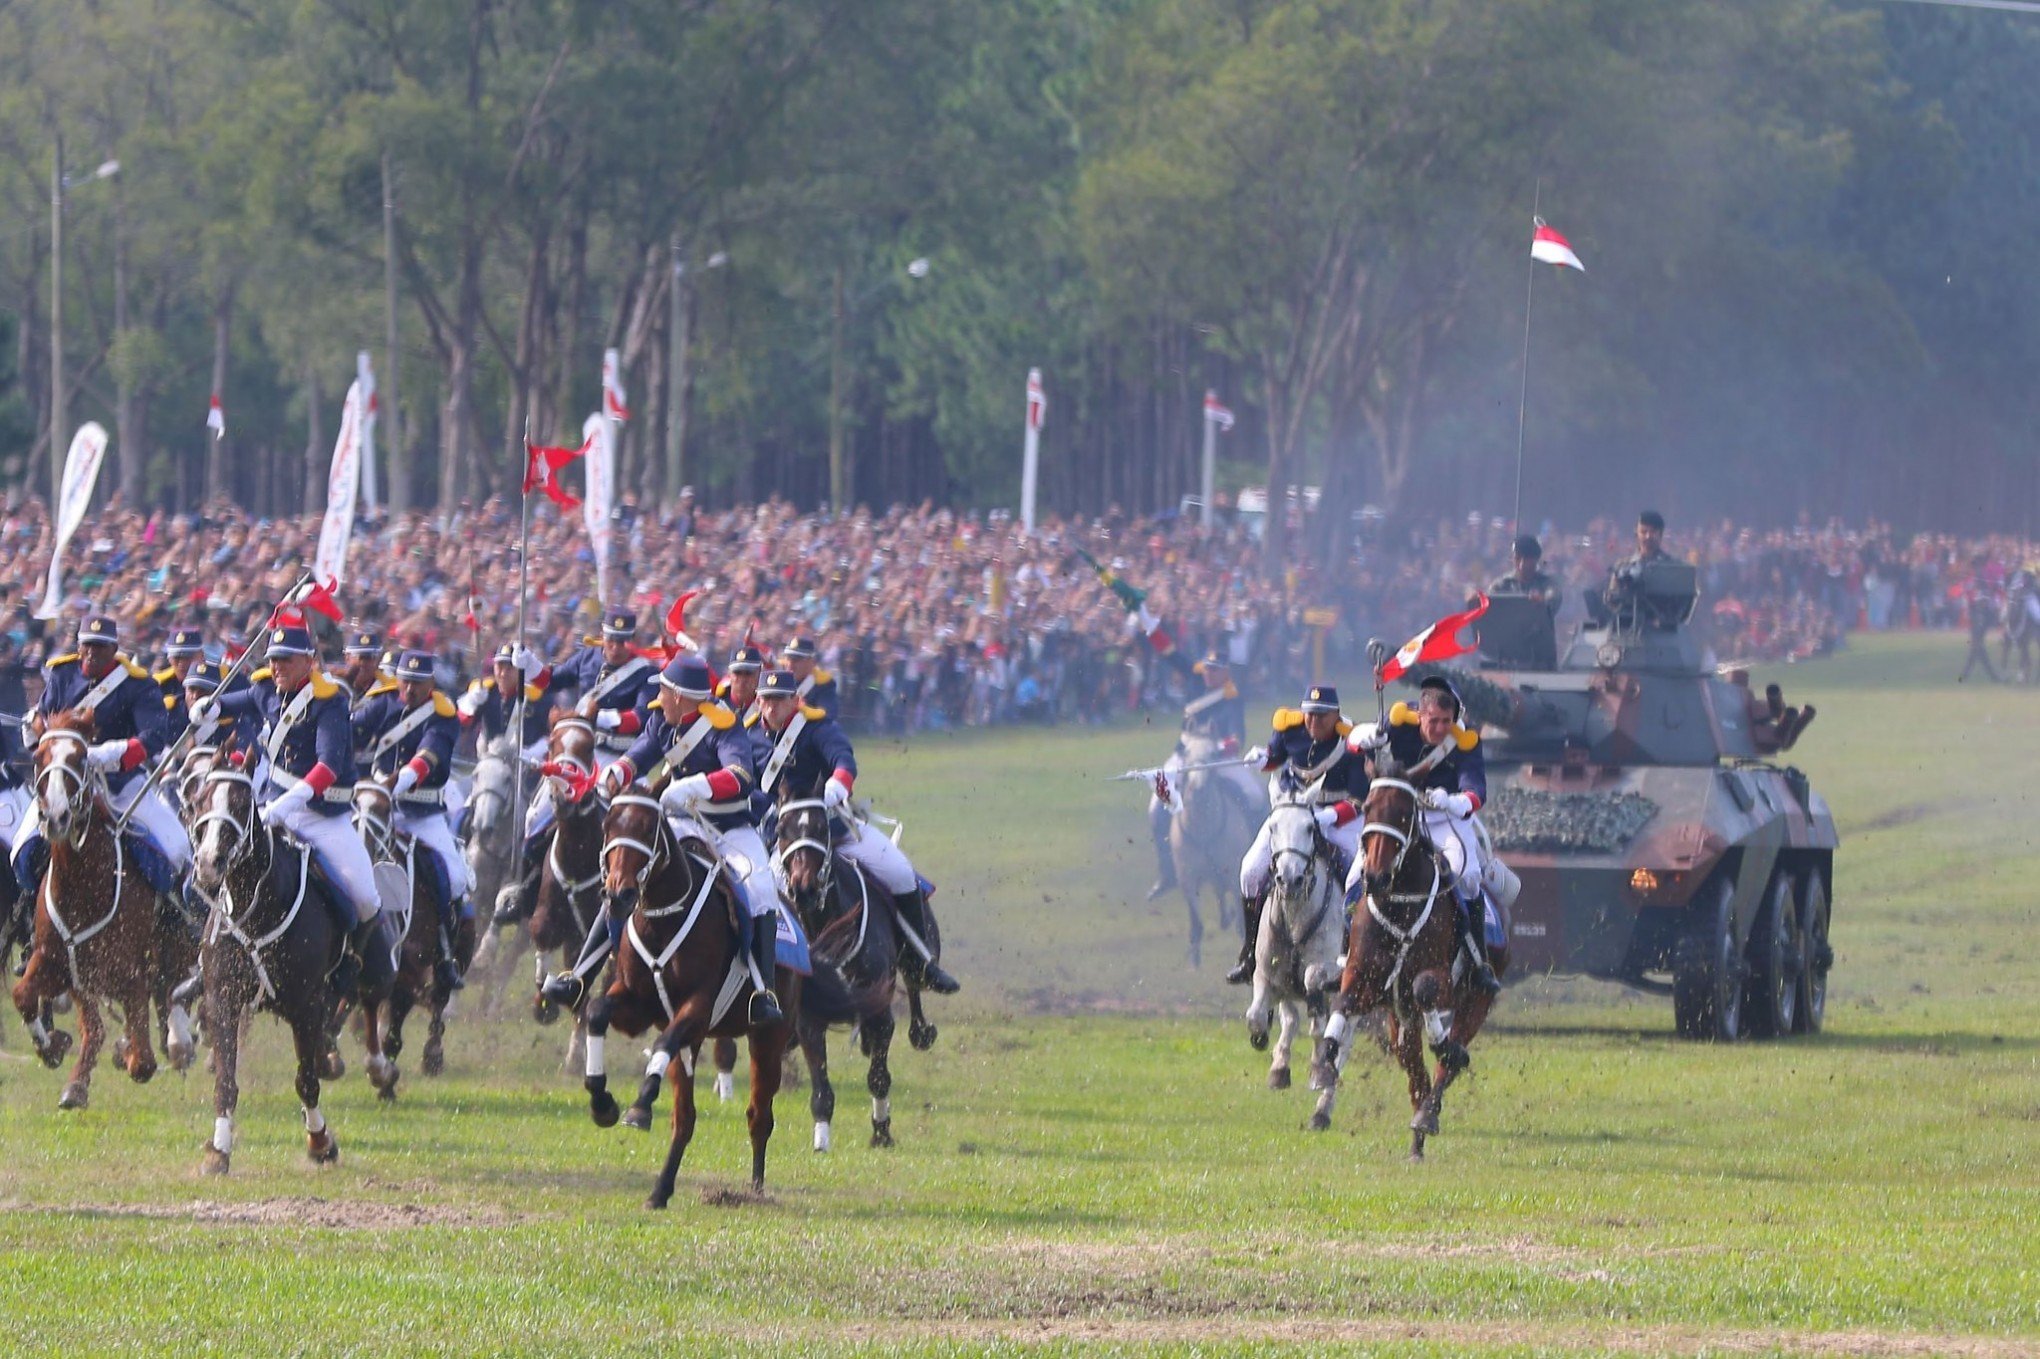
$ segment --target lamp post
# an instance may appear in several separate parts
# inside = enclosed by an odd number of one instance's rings
[[[49,504],[54,516],[61,499],[68,431],[63,362],[62,327],[62,220],[63,196],[65,189],[113,177],[121,168],[118,160],[106,160],[90,173],[70,178],[64,176],[62,138],[59,132],[53,145],[51,187],[52,267],[51,298],[51,395],[49,430],[49,453],[52,493]]]

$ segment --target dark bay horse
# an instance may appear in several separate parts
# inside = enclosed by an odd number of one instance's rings
[[[602,905],[603,804],[591,787],[596,770],[596,731],[590,719],[569,712],[556,715],[548,737],[547,766],[555,771],[544,778],[555,812],[528,928],[536,951],[536,979],[541,986],[546,978],[549,955],[562,958],[562,968],[572,968]],[[547,1025],[558,1018],[558,1006],[541,995],[534,1000],[534,1016]]]
[[[603,887],[605,909],[612,921],[627,917],[610,987],[587,1004],[586,1082],[591,1114],[598,1127],[614,1126],[620,1111],[606,1085],[605,1041],[611,1027],[631,1036],[655,1028],[661,1030],[638,1095],[624,1121],[647,1130],[662,1077],[677,1060],[672,1139],[647,1207],[665,1208],[696,1121],[693,1074],[703,1040],[744,1035],[751,1055],[751,1081],[747,1120],[752,1150],[752,1189],[763,1190],[767,1147],[774,1127],[773,1105],[793,1024],[783,1022],[755,1028],[748,1023],[748,1001],[752,988],[748,959],[740,949],[735,912],[743,909],[728,868],[705,842],[676,836],[658,801],[636,789],[614,797],[604,822]],[[772,982],[784,1012],[797,1024],[801,978],[781,966]]]
[[[428,1035],[421,1057],[421,1071],[430,1077],[442,1073],[446,1009],[453,993],[435,977],[443,941],[454,949],[457,923],[448,919],[430,884],[430,868],[421,871],[420,852],[413,838],[395,831],[393,797],[386,787],[370,780],[357,783],[354,801],[355,822],[373,861],[394,865],[404,876],[408,916],[397,922],[400,943],[396,958],[396,974],[386,1006],[372,1020],[373,1047],[389,1061],[379,1081],[370,1073],[382,1100],[395,1100],[399,1072],[396,1062],[403,1048],[403,1025],[422,999],[429,1007]]]
[[[850,1025],[857,1030],[860,1048],[868,1057],[867,1087],[873,1099],[871,1146],[891,1147],[889,1048],[895,1031],[893,1005],[899,946],[885,893],[857,864],[832,851],[830,818],[818,786],[799,796],[782,784],[775,849],[775,864],[786,894],[810,939],[814,971],[803,985],[797,1032],[812,1078],[810,1109],[815,1123],[814,1150],[828,1152],[836,1096],[828,1076],[827,1037],[830,1025]]]
[[[1390,1047],[1405,1072],[1413,1109],[1411,1159],[1422,1160],[1426,1136],[1436,1134],[1444,1090],[1470,1065],[1468,1047],[1488,1017],[1493,1000],[1462,979],[1467,964],[1452,921],[1457,908],[1445,863],[1425,838],[1420,797],[1414,782],[1427,765],[1401,770],[1383,753],[1376,756],[1376,773],[1363,806],[1364,901],[1353,910],[1341,983],[1312,1074],[1314,1087],[1336,1086],[1342,1044],[1352,1039],[1354,1019],[1380,1007],[1387,1010]],[[1498,976],[1506,972],[1507,947],[1489,947],[1489,959]],[[1438,1064],[1435,1077],[1426,1069],[1423,1048],[1427,1035]]]
[[[34,755],[34,794],[49,857],[35,905],[32,951],[11,995],[44,1065],[56,1068],[70,1047],[70,1036],[49,1028],[54,1000],[68,993],[77,1005],[82,1040],[72,1074],[59,1101],[61,1110],[87,1107],[91,1076],[106,1036],[100,1001],[120,1005],[125,1033],[115,1053],[135,1083],[147,1082],[157,1069],[150,1033],[151,1004],[157,990],[159,917],[155,892],[140,873],[119,833],[101,774],[88,763],[94,720],[89,710],[55,714],[39,738]],[[189,1028],[183,1024],[178,1035],[189,1064]]]
[[[352,998],[336,994],[330,980],[345,945],[344,936],[319,893],[308,850],[289,837],[263,825],[256,814],[253,779],[238,760],[217,764],[198,787],[194,828],[194,883],[214,903],[203,939],[203,970],[208,1028],[214,1052],[216,1131],[205,1147],[201,1169],[211,1175],[229,1171],[238,1096],[238,1063],[244,1016],[251,1009],[277,1014],[291,1030],[297,1062],[295,1089],[303,1107],[309,1159],[322,1165],[338,1160],[339,1146],[319,1107],[321,1073],[337,1029],[343,1000],[351,1000],[370,1016],[388,995],[363,983]],[[372,1080],[385,1058],[373,1051],[369,1061]]]

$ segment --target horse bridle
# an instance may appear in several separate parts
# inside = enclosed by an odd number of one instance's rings
[[[67,800],[87,806],[98,798],[105,788],[104,776],[81,757],[80,766],[74,766],[67,757],[53,755],[51,761],[36,771],[35,786],[39,811],[44,800],[45,781],[53,774],[61,778]],[[44,731],[38,738],[37,749],[57,743],[74,743],[82,756],[89,752],[90,742],[82,733],[64,727]],[[89,818],[80,815],[67,837],[73,849],[79,849],[89,828]]]
[[[1393,996],[1394,988],[1410,949],[1427,924],[1435,907],[1443,875],[1435,855],[1431,855],[1432,878],[1430,887],[1422,896],[1422,908],[1415,920],[1405,928],[1390,920],[1372,892],[1363,893],[1368,912],[1375,923],[1396,942],[1396,955],[1383,988],[1383,995]],[[1403,778],[1373,779],[1371,786],[1399,790],[1408,794],[1412,802],[1408,829],[1370,820],[1362,826],[1363,863],[1365,839],[1372,833],[1397,840],[1399,847],[1389,874],[1389,900],[1418,900],[1416,893],[1398,897],[1392,891],[1395,881],[1399,879],[1409,854],[1418,841],[1423,806],[1422,795],[1413,784]]]
[[[200,841],[207,825],[223,823],[234,832],[233,847],[222,867],[223,881],[253,850],[255,829],[259,819],[255,809],[254,778],[244,771],[230,767],[216,766],[206,772],[200,784],[202,813],[191,822],[190,835],[194,846]],[[243,821],[229,809],[217,809],[211,806],[213,787],[220,784],[244,787],[249,793],[247,821]]]
[[[792,855],[803,850],[814,850],[821,855],[821,866],[817,875],[816,885],[822,899],[826,900],[833,884],[834,856],[832,843],[825,839],[818,839],[811,835],[803,835],[777,848],[773,855],[773,870],[783,891],[785,887],[787,867]],[[829,808],[820,797],[789,799],[777,809],[782,826],[790,812],[820,811],[825,835],[830,824]]]
[[[651,813],[654,827],[650,844],[633,836],[617,834],[605,837],[601,852],[602,877],[606,877],[606,865],[609,857],[616,849],[634,849],[645,856],[645,862],[634,878],[640,895],[639,908],[651,918],[670,913],[672,907],[654,911],[644,907],[642,894],[650,881],[672,856],[672,833],[667,824],[665,810],[660,800],[644,794],[625,792],[611,798],[610,810],[629,807],[644,808]]]

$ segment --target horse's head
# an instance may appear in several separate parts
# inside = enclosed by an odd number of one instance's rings
[[[548,737],[547,763],[558,771],[547,775],[548,782],[563,816],[568,809],[581,803],[596,772],[596,730],[591,719],[572,713],[562,713],[556,716]]]
[[[353,799],[354,822],[372,859],[378,861],[394,859],[394,795],[389,789],[369,778],[356,783]]]
[[[511,804],[514,795],[515,769],[511,762],[516,752],[505,753],[503,739],[489,745],[477,763],[467,803],[471,840],[493,847],[503,846],[507,840],[506,832],[512,823]]]
[[[609,911],[624,915],[636,907],[644,889],[673,856],[673,840],[661,804],[636,785],[612,798],[603,823],[603,842],[601,862],[602,889]]]
[[[1269,818],[1268,826],[1271,856],[1271,869],[1276,890],[1286,897],[1293,898],[1303,889],[1308,880],[1317,855],[1318,837],[1313,806],[1303,799],[1286,799],[1277,803]]]
[[[1361,852],[1364,885],[1367,892],[1379,898],[1387,896],[1398,871],[1412,849],[1422,845],[1419,794],[1404,770],[1384,751],[1376,756],[1374,777],[1362,806],[1363,820]]]
[[[192,797],[193,880],[206,895],[214,895],[232,871],[249,854],[256,841],[255,787],[249,768],[253,762],[246,752],[221,753],[205,772]]]
[[[39,738],[34,757],[34,790],[44,834],[51,841],[82,836],[104,787],[100,774],[91,767],[88,756],[95,728],[94,715],[90,710],[71,710],[51,716]]]
[[[775,857],[786,896],[803,917],[826,896],[832,871],[831,830],[826,806],[820,797],[821,780],[803,796],[794,796],[792,789],[779,805]]]

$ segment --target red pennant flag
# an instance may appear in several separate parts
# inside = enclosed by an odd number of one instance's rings
[[[319,613],[338,625],[344,621],[344,613],[333,591],[337,584],[337,580],[329,580],[328,584],[309,583],[298,596],[297,602],[303,609]]]
[[[1546,224],[1542,218],[1535,218],[1531,255],[1534,260],[1584,272],[1584,265],[1566,238]]]
[[[1442,619],[1418,633],[1384,664],[1378,677],[1378,683],[1383,685],[1401,676],[1413,665],[1440,661],[1472,651],[1475,646],[1460,642],[1458,635],[1461,629],[1483,616],[1489,606],[1488,596],[1481,594],[1471,609]]]
[[[666,632],[681,642],[687,650],[700,650],[685,631],[685,611],[688,605],[701,594],[700,590],[682,591],[665,615],[664,624]]]
[[[563,510],[571,511],[579,507],[581,501],[563,488],[558,481],[559,472],[568,464],[584,456],[589,450],[592,441],[585,441],[579,448],[549,447],[527,443],[527,467],[521,491],[526,497],[535,490],[541,490]]]

